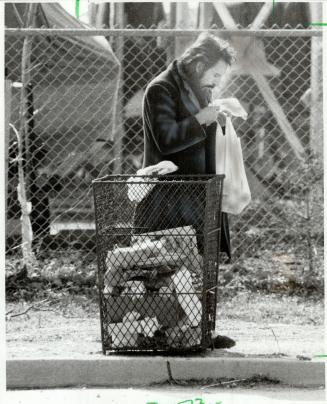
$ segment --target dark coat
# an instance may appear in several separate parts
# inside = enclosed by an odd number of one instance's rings
[[[162,73],[151,82],[146,89],[143,102],[144,148],[144,156],[143,167],[156,164],[164,160],[170,160],[180,168],[175,174],[215,174],[215,143],[216,123],[206,126],[201,126],[194,116],[200,110],[191,99],[177,68],[175,61]],[[223,212],[222,219],[221,251],[225,251],[230,258],[230,240],[227,214]],[[156,198],[151,194],[140,205],[136,219],[141,217],[149,219],[149,215],[144,212],[148,209],[151,198],[151,204],[155,204],[155,200],[167,200],[167,194]],[[179,210],[180,215],[188,217],[193,205],[198,203],[190,201],[189,198],[183,209],[178,202],[173,211]],[[150,227],[154,230],[159,225],[152,222]],[[196,228],[198,223],[188,223],[186,219],[184,224],[194,224]],[[158,216],[159,205],[154,210]],[[140,227],[144,224],[139,220]],[[167,221],[172,222],[171,218]]]
[[[179,168],[178,174],[215,174],[215,143],[216,123],[207,127],[201,126],[194,116],[199,110],[191,100],[176,67],[176,61],[169,68],[155,78],[148,86],[145,92],[143,104],[144,148],[144,156],[143,167],[156,164],[163,160],[169,160],[176,164]]]

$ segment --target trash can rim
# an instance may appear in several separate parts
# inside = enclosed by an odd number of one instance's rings
[[[190,178],[189,183],[206,183],[210,180],[215,178],[220,179],[224,179],[226,174],[185,174],[171,175],[167,176],[165,181],[165,176],[151,175],[140,175],[118,174],[111,174],[103,177],[97,178],[92,180],[92,184],[99,183],[109,182],[122,183],[126,183],[129,178],[141,178],[139,179],[149,178],[149,184],[152,178],[157,184],[159,182],[156,180],[160,178],[160,183],[165,183],[170,182],[174,178],[175,182],[184,180]],[[137,184],[137,181],[133,180],[133,183]],[[117,178],[122,178],[122,180],[117,180]]]

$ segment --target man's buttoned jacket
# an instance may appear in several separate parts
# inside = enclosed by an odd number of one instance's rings
[[[164,160],[172,161],[179,168],[176,174],[215,174],[215,145],[216,123],[206,126],[199,123],[195,116],[199,111],[199,105],[195,102],[179,72],[176,60],[147,86],[143,101],[144,152],[143,167],[156,164]],[[230,247],[228,221],[227,214],[223,213],[222,218],[222,228],[221,251],[225,251],[230,258]]]

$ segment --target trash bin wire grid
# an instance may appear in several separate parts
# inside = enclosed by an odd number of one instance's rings
[[[209,330],[215,330],[216,322],[217,295],[218,289],[219,259],[221,232],[221,207],[222,203],[223,181],[220,181],[217,187],[213,182],[208,182],[208,187],[206,205],[206,212],[213,212],[213,218],[207,213],[205,217],[206,222],[204,227],[209,230],[205,233],[205,249],[206,247],[205,257],[207,257],[207,261],[205,264],[209,269],[205,272],[207,275],[207,282],[204,288],[207,300],[206,306],[207,310],[207,316],[205,320],[207,323]],[[212,318],[208,317],[211,312]]]
[[[168,176],[164,178],[148,177],[133,177],[133,183],[128,175],[118,175],[101,178],[93,181],[97,238],[99,277],[100,311],[103,352],[112,351],[181,351],[207,348],[211,333],[215,326],[215,310],[217,294],[216,281],[218,273],[220,225],[220,213],[223,176],[210,175],[198,176]],[[158,220],[163,212],[158,212],[151,216],[151,193],[154,188],[139,203],[130,201],[128,197],[128,186],[140,191],[137,185],[144,186],[152,185],[157,188],[157,208],[162,207],[167,210],[168,205],[177,209],[175,216],[165,218],[166,222]],[[148,208],[136,219],[137,208],[150,196]],[[189,212],[180,206],[185,194],[193,204]],[[111,270],[115,269],[115,275],[120,279],[116,285],[116,280],[108,270],[108,254],[111,255]],[[172,287],[174,277],[181,280],[178,294]],[[105,285],[108,281],[108,272],[114,284],[109,293]],[[198,221],[202,213],[202,222],[195,223],[196,232],[189,224],[194,224],[192,212]],[[203,257],[196,252],[200,242],[204,243]],[[176,336],[178,343],[171,336],[169,345],[166,337],[167,330]],[[197,306],[201,304],[201,313],[194,314],[189,310]],[[188,319],[178,300],[184,299],[183,303],[189,313]],[[200,287],[195,291],[191,277],[201,283]],[[137,220],[151,225],[142,227],[133,226]],[[194,345],[184,340],[188,330]],[[194,328],[186,326],[189,319]],[[186,283],[182,274],[190,278]],[[132,256],[128,250],[135,247]],[[196,273],[196,269],[201,273],[200,279]],[[125,287],[118,283],[124,281]],[[157,218],[157,222],[153,223],[153,218]],[[176,227],[168,228],[173,223]],[[166,190],[162,195],[160,189]],[[114,340],[111,336],[116,333]]]

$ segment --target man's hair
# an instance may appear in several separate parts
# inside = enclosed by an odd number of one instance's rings
[[[235,60],[236,54],[234,50],[228,42],[209,33],[201,33],[197,39],[183,54],[179,59],[186,73],[193,76],[195,72],[195,66],[198,62],[202,62],[204,67],[204,71],[216,64],[219,60],[223,60],[230,66]]]

